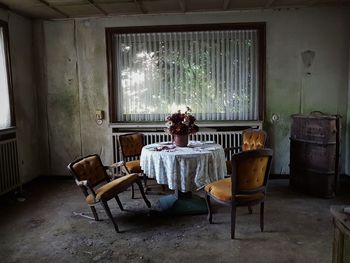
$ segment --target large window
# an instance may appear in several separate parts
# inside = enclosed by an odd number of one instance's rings
[[[110,59],[110,88],[112,121],[123,122],[163,121],[168,114],[184,106],[190,106],[198,120],[209,121],[262,120],[264,75],[264,38],[265,34],[264,23],[245,25],[209,25],[193,28],[180,27],[166,28],[151,28],[107,29],[107,37]]]
[[[12,107],[12,94],[10,71],[8,45],[8,38],[7,23],[0,21],[0,129],[4,129],[9,128],[14,125],[14,121]]]

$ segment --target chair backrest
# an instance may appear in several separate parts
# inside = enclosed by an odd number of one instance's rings
[[[119,144],[123,158],[126,162],[125,158],[132,157],[137,157],[141,155],[141,152],[144,145],[143,140],[144,142],[144,137],[142,133],[131,133],[133,134],[128,134],[120,135],[119,138]]]
[[[95,155],[89,155],[85,157],[76,160],[68,165],[68,169],[70,170],[72,174],[78,181],[82,181],[87,180],[92,187],[93,187],[109,179],[105,169],[104,168],[100,158],[97,154],[93,154]]]
[[[265,149],[260,149],[247,151],[243,151],[239,153],[232,155],[232,165],[233,169],[231,177],[233,182],[232,189],[232,194],[245,194],[261,192],[265,192],[266,186],[270,171],[273,152],[271,149]]]
[[[266,140],[267,136],[266,132],[260,129],[253,129],[249,128],[251,129],[247,129],[242,132],[242,151],[246,151],[251,150],[260,149],[265,147]]]

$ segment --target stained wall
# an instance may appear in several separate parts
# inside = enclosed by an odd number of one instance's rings
[[[349,173],[349,150],[347,145],[349,125],[348,109],[349,97],[349,40],[350,8],[308,8],[292,10],[264,10],[253,11],[156,15],[142,15],[48,21],[40,21],[35,24],[35,40],[35,44],[42,47],[39,52],[42,62],[40,69],[40,96],[44,97],[40,107],[47,108],[46,112],[40,111],[47,124],[47,146],[49,154],[49,174],[67,174],[66,165],[77,156],[98,152],[105,162],[112,162],[112,147],[111,132],[108,121],[107,69],[105,39],[105,27],[115,27],[157,25],[250,22],[266,22],[266,49],[267,53],[266,92],[267,107],[264,126],[268,133],[270,146],[275,150],[273,173],[289,173],[289,141],[291,120],[290,115],[296,113],[308,113],[316,110],[328,113],[342,115],[343,130],[342,135],[342,172]],[[307,50],[315,51],[315,59],[308,69],[302,64],[301,53]],[[103,109],[107,115],[107,120],[100,127],[95,121],[95,109]],[[272,122],[271,118],[274,114],[279,118]]]
[[[18,151],[19,169],[21,181],[24,183],[31,180],[39,175],[47,172],[46,162],[41,159],[47,154],[46,143],[43,143],[45,132],[40,137],[41,129],[41,122],[39,118],[38,99],[38,95],[34,69],[36,64],[34,59],[33,46],[33,24],[31,20],[9,11],[0,10],[0,19],[8,23],[9,35],[10,56],[11,60],[14,107],[16,123],[16,127]]]

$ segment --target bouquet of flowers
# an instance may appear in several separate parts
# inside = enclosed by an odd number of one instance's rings
[[[166,127],[165,131],[173,135],[186,135],[193,134],[199,131],[199,127],[194,123],[197,119],[192,115],[189,113],[192,111],[188,106],[187,109],[183,114],[180,109],[178,112],[174,113],[166,118],[167,122],[166,124],[167,128]]]

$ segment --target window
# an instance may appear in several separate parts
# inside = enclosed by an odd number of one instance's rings
[[[5,129],[14,126],[14,121],[11,101],[12,101],[10,72],[8,46],[8,38],[7,23],[0,21],[0,129]]]
[[[199,121],[214,121],[261,120],[263,115],[264,93],[264,68],[265,52],[264,48],[265,36],[265,24],[261,23],[238,25],[234,24],[193,26],[150,28],[117,28],[107,29],[107,39],[109,59],[110,109],[113,122],[150,122],[163,121],[168,114],[184,106],[190,106],[194,114]]]

